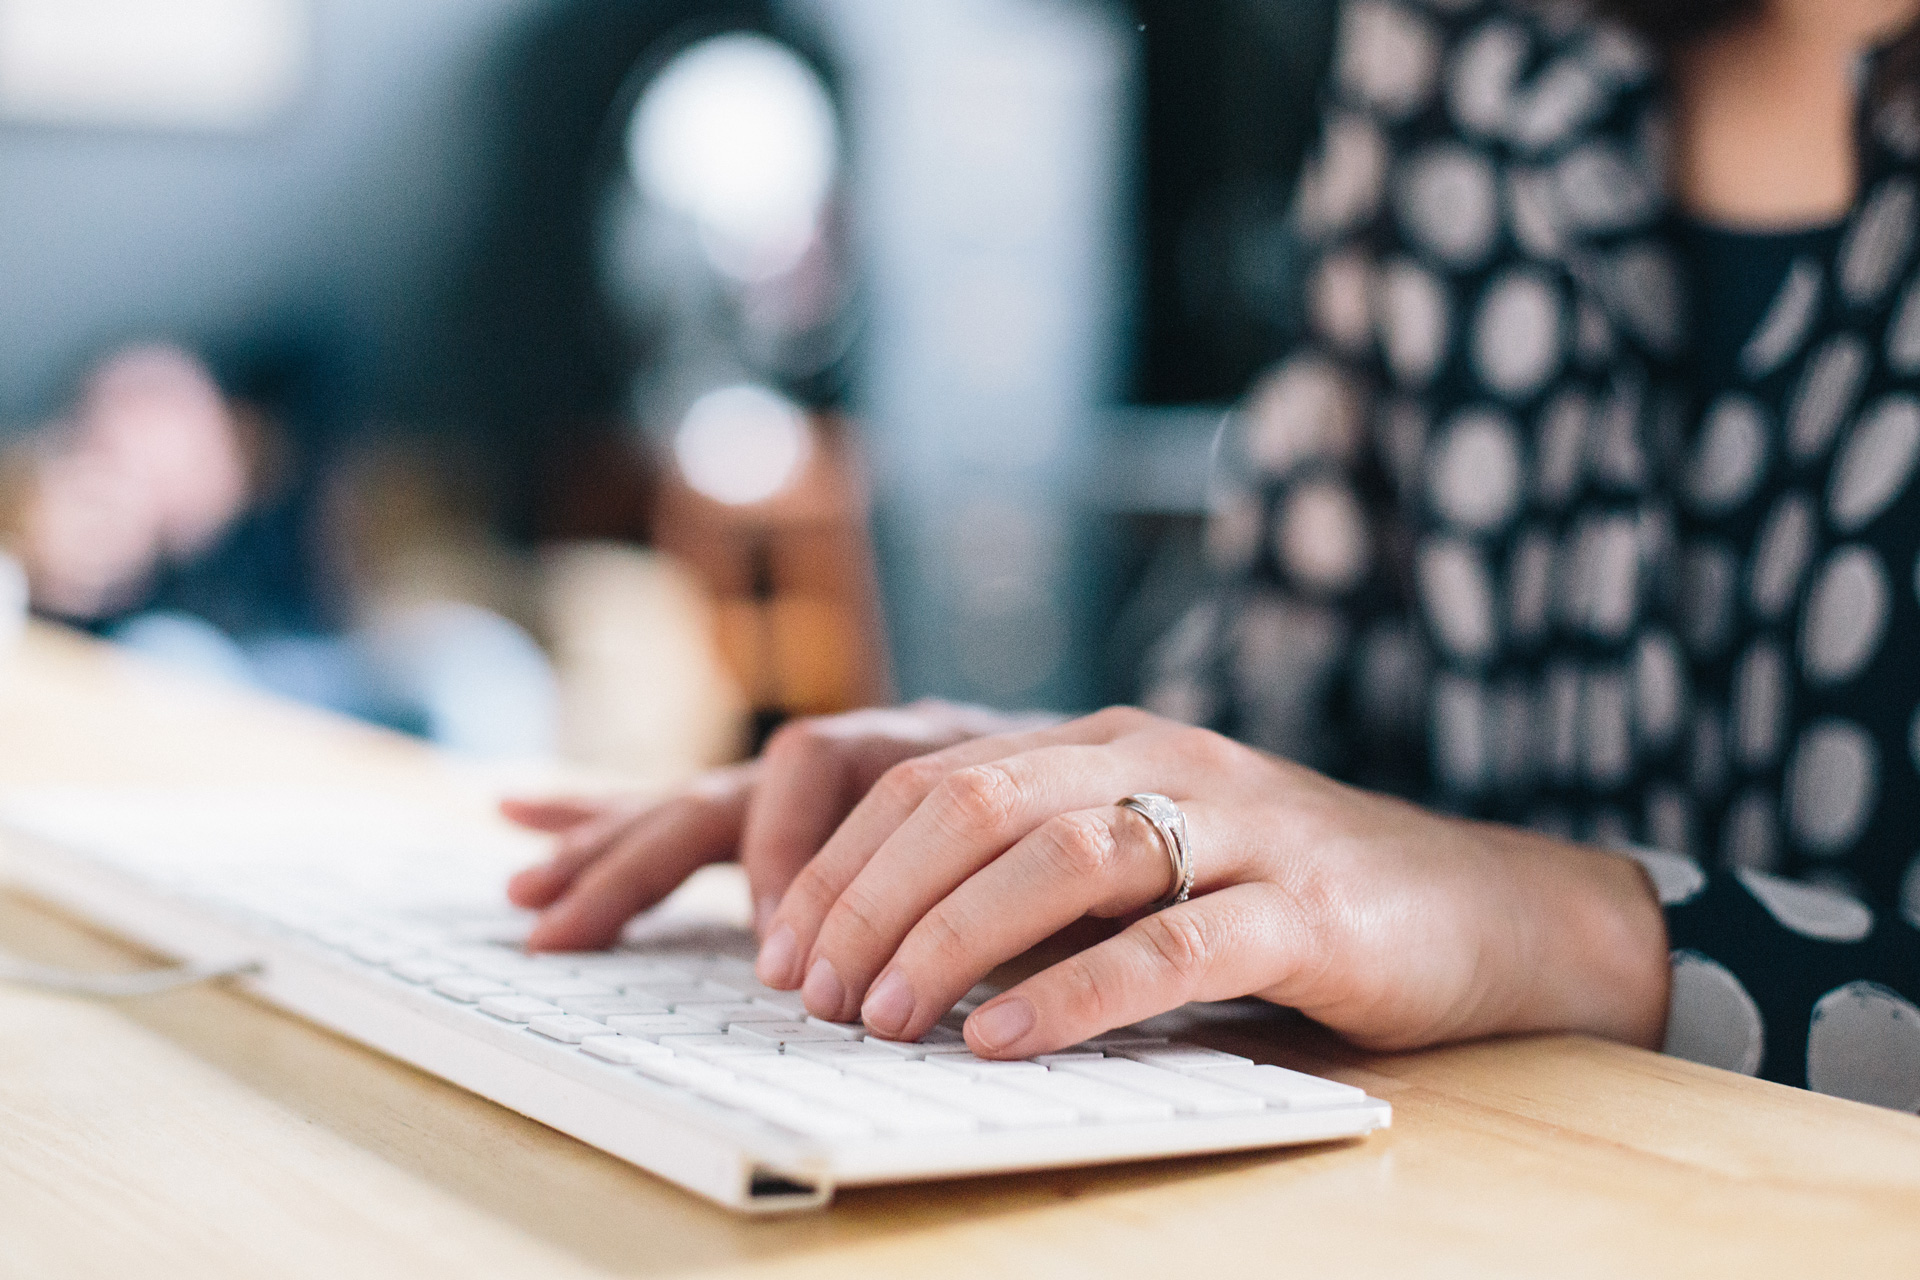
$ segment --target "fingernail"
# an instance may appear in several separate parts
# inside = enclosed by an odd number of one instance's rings
[[[977,1010],[967,1022],[982,1045],[996,1051],[1008,1048],[1031,1031],[1035,1023],[1035,1016],[1031,1004],[1023,998],[1015,998]]]
[[[781,899],[778,895],[770,895],[759,900],[755,908],[753,926],[756,934],[764,939]]]
[[[770,986],[789,990],[794,984],[794,970],[798,960],[796,935],[790,925],[781,925],[763,944],[756,962],[756,973],[760,980]]]
[[[816,961],[807,975],[803,990],[806,1005],[814,1016],[833,1021],[842,1021],[847,997],[845,987],[830,961],[823,957]]]
[[[866,998],[861,1011],[862,1020],[872,1029],[884,1035],[893,1036],[903,1031],[912,1018],[915,1001],[910,985],[899,972],[889,972],[881,978]]]

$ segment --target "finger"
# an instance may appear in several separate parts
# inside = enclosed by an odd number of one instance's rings
[[[636,823],[617,841],[613,849],[590,864],[537,921],[526,942],[529,951],[601,949],[616,942],[628,919],[658,902],[701,866],[730,858],[736,849],[749,788],[739,785],[723,795],[684,794],[658,807]]]
[[[760,758],[761,775],[747,809],[740,846],[740,860],[747,875],[755,929],[763,938],[781,897],[801,867],[821,848],[851,807],[849,743],[817,720],[792,722],[774,734]]]
[[[1173,878],[1171,859],[1156,830],[1140,815],[1117,804],[1063,814],[1048,820],[1006,854],[990,862],[934,906],[912,928],[874,984],[861,1009],[862,1020],[878,1035],[914,1040],[937,1022],[967,990],[996,967],[1087,915],[1114,917],[1136,911],[1167,895]],[[1226,843],[1212,838],[1219,814],[1210,806],[1195,804],[1184,807],[1195,847],[1216,848]],[[1238,881],[1247,868],[1214,857],[1194,886],[1201,892]]]
[[[611,849],[616,839],[654,807],[654,802],[630,803],[607,806],[601,813],[563,831],[554,844],[547,861],[519,872],[508,881],[508,897],[517,905],[529,908],[543,908],[559,897],[585,868]]]
[[[1151,718],[1119,708],[1057,726],[972,740],[954,747],[904,760],[886,771],[793,882],[778,908],[760,957],[758,977],[770,985],[788,990],[800,986],[815,939],[824,917],[885,840],[894,834],[935,790],[955,774],[1036,748],[1107,741]]]
[[[579,797],[508,797],[500,801],[499,808],[504,817],[518,825],[546,833],[557,833],[587,820],[605,811],[609,801]]]
[[[1059,813],[1110,805],[1149,779],[1181,790],[1180,766],[1156,746],[1159,735],[1142,735],[1110,745],[1045,747],[954,773],[880,846],[831,905],[819,926],[804,987],[809,1009],[819,1017],[852,1018],[871,981],[917,921],[970,876]],[[817,878],[811,867],[796,883],[796,890]]]
[[[1047,969],[983,1005],[968,1018],[964,1031],[969,1046],[983,1058],[1015,1059],[1056,1051],[1098,1034],[1197,1001],[1222,1000],[1271,989],[1313,964],[1311,937],[1279,888],[1265,884],[1240,884],[1148,916],[1112,938]]]

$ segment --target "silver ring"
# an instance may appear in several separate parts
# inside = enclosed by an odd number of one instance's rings
[[[1185,815],[1169,797],[1155,793],[1139,793],[1121,799],[1117,805],[1133,811],[1145,819],[1156,831],[1170,860],[1172,875],[1172,885],[1167,895],[1153,905],[1151,910],[1160,911],[1187,901],[1194,885],[1196,870],[1188,837]]]

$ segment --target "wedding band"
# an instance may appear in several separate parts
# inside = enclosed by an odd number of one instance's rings
[[[1169,858],[1172,874],[1172,885],[1166,896],[1151,907],[1156,912],[1189,900],[1195,879],[1195,867],[1189,842],[1185,815],[1169,797],[1155,793],[1138,793],[1117,801],[1120,806],[1136,812],[1155,829]]]

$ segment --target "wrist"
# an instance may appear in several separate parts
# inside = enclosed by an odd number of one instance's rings
[[[1528,967],[1523,971],[1524,995],[1518,1007],[1520,1030],[1558,1030],[1582,1032],[1647,1048],[1658,1048],[1664,1040],[1670,984],[1669,950],[1664,915],[1648,874],[1631,857],[1536,837],[1540,846],[1526,851],[1533,882],[1527,914],[1536,924],[1529,932]]]

